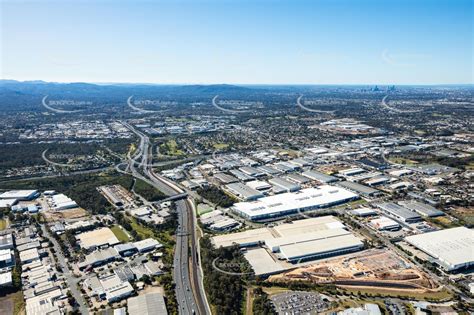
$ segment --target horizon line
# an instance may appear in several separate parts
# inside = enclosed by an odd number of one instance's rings
[[[75,84],[80,83],[96,85],[118,85],[122,84],[139,85],[160,85],[164,86],[189,85],[224,85],[247,86],[459,86],[474,85],[474,82],[468,83],[385,83],[387,82],[377,83],[230,83],[222,82],[218,83],[200,82],[178,82],[170,83],[148,82],[137,82],[115,81],[47,81],[40,79],[23,80],[15,79],[0,79],[0,82],[7,81],[15,81],[21,83],[42,82],[55,84]]]

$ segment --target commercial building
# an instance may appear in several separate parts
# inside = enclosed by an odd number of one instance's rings
[[[15,199],[19,201],[27,201],[32,200],[37,198],[40,194],[37,190],[11,190],[0,194],[0,199]]]
[[[133,244],[137,249],[140,253],[146,252],[162,246],[158,241],[152,238],[148,238],[140,241],[134,242]]]
[[[222,188],[240,200],[245,201],[255,200],[264,196],[261,192],[246,185],[241,183],[232,183],[227,185]]]
[[[129,298],[127,302],[128,315],[168,315],[163,295],[159,293],[147,293],[149,294],[138,295],[140,296]]]
[[[246,185],[253,189],[260,191],[265,191],[271,189],[272,186],[268,183],[264,181],[256,180],[248,182],[247,181]]]
[[[59,194],[51,196],[51,205],[54,210],[57,211],[75,208],[79,206],[77,204],[75,201],[63,194]]]
[[[127,243],[125,244],[119,244],[114,246],[114,248],[117,252],[119,254],[124,257],[130,256],[139,251],[133,243]]]
[[[226,185],[227,184],[238,182],[238,180],[236,177],[223,173],[217,173],[213,176],[218,182],[218,183]]]
[[[301,189],[300,185],[295,183],[279,177],[275,177],[267,181],[271,184],[280,192],[293,192],[297,191]]]
[[[373,209],[365,207],[362,208],[358,208],[351,211],[349,212],[355,216],[364,217],[375,215],[378,213]]]
[[[246,182],[244,181],[249,181],[254,179],[253,177],[246,174],[239,170],[234,169],[229,171],[230,173],[240,180]]]
[[[376,204],[376,206],[386,213],[397,219],[407,223],[411,223],[420,221],[421,219],[420,215],[406,208],[396,204],[392,202],[385,202],[387,203],[382,203]]]
[[[366,197],[373,197],[378,195],[382,193],[378,190],[361,184],[349,181],[343,181],[336,184],[342,187],[350,190],[356,193]]]
[[[326,185],[315,188],[308,188],[295,193],[287,193],[261,198],[252,202],[243,202],[234,204],[232,211],[245,218],[252,220],[264,220],[277,218],[301,212],[319,209],[341,204],[350,201],[358,199],[358,195],[342,188]]]
[[[14,266],[14,260],[13,251],[10,249],[4,249],[0,250],[0,270],[7,270]]]
[[[4,235],[0,235],[0,250],[7,249],[11,249],[14,247],[13,244],[13,238],[12,234],[6,234]]]
[[[103,291],[105,295],[106,300],[110,303],[118,301],[128,297],[133,294],[134,290],[131,284],[127,281],[123,281],[115,274],[113,274],[105,277],[99,278],[100,284],[102,285]]]
[[[32,248],[34,249],[31,249],[20,252],[20,255],[19,253],[21,263],[24,264],[37,260],[40,258],[38,250],[36,248]]]
[[[12,275],[11,271],[7,271],[9,272],[0,273],[0,288],[3,287],[7,287],[12,285],[13,284],[12,279]]]
[[[311,260],[325,258],[337,255],[340,255],[356,251],[362,249],[364,245],[360,240],[350,233],[329,237],[323,237],[319,236],[313,240],[308,240],[305,242],[297,242],[290,244],[280,246],[280,252],[283,257],[290,262],[296,262],[306,260]]]
[[[345,227],[335,216],[324,216],[320,217],[298,220],[268,228],[263,228],[212,237],[212,242],[217,246],[231,246],[236,244],[246,248],[244,255],[251,265],[257,275],[268,275],[283,271],[291,267],[288,263],[296,263],[302,261],[318,259],[355,251],[363,248],[363,243],[349,231]],[[286,259],[287,263],[281,261]]]
[[[437,264],[447,271],[454,271],[463,268],[467,268],[474,265],[474,231],[465,227],[456,227],[458,228],[453,228],[406,237],[405,240],[410,244],[432,257]]]
[[[402,201],[398,202],[400,205],[410,210],[414,211],[423,216],[427,217],[431,217],[444,216],[445,214],[444,212],[437,209],[430,205],[421,202],[415,201],[409,200],[411,201]]]
[[[258,169],[254,167],[248,166],[243,166],[245,167],[241,167],[239,170],[245,174],[252,177],[260,177],[265,175],[265,173]]]
[[[381,218],[377,218],[370,221],[371,225],[378,230],[382,230],[391,231],[399,230],[401,227],[397,222],[391,219],[384,216],[379,217]]]
[[[107,249],[99,250],[95,251],[85,256],[85,261],[78,264],[79,269],[84,269],[90,266],[91,267],[95,267],[111,262],[115,260],[120,259],[120,256],[116,249],[112,248],[105,248]]]
[[[262,166],[256,167],[260,170],[266,174],[272,176],[276,175],[281,173],[281,171],[274,168],[273,167],[264,165],[265,166]]]
[[[92,249],[106,245],[112,246],[118,244],[119,241],[113,232],[108,227],[104,227],[91,231],[82,233],[76,236],[76,240],[77,239],[81,247],[87,250]]]
[[[302,173],[302,175],[312,180],[317,181],[321,183],[329,183],[336,182],[338,179],[336,177],[328,175],[324,173],[313,170],[309,170],[311,171],[306,171]]]
[[[286,177],[289,181],[293,182],[299,185],[302,185],[310,182],[311,180],[308,178],[304,176],[294,173],[287,175]]]

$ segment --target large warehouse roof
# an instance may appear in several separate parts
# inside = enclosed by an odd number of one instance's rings
[[[34,198],[39,195],[37,190],[11,190],[0,194],[0,199],[12,199],[25,200],[29,200]]]
[[[159,293],[149,293],[130,298],[127,300],[128,312],[129,315],[164,315],[168,314],[167,312],[165,303],[163,295]]]
[[[416,247],[438,260],[440,265],[449,271],[472,265],[474,265],[474,231],[465,227],[457,227],[423,234],[406,237],[406,241]]]
[[[111,246],[119,243],[119,241],[111,229],[105,227],[101,228],[91,231],[82,233],[76,236],[76,239],[79,240],[81,247],[87,249],[101,246],[107,244]]]
[[[392,202],[384,202],[386,203],[381,203],[377,204],[377,207],[396,218],[407,222],[412,221],[416,221],[422,218],[416,213],[406,208],[396,204]]]
[[[250,219],[262,219],[281,216],[303,211],[327,207],[357,199],[358,195],[342,188],[326,185],[315,188],[308,188],[295,193],[287,193],[261,198],[252,202],[244,202],[238,203],[233,206],[233,210],[239,214]]]
[[[303,258],[312,258],[327,257],[333,255],[340,254],[362,248],[364,244],[356,237],[350,233],[348,234],[344,234],[336,237],[322,238],[316,239],[306,242],[284,245],[280,247],[280,252],[287,260],[292,261]]]

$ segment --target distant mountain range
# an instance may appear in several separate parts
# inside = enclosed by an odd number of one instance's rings
[[[40,81],[28,81],[0,80],[0,109],[7,110],[29,110],[42,109],[41,104],[43,97],[47,96],[51,99],[91,100],[94,104],[108,105],[125,104],[125,100],[129,97],[133,95],[137,98],[172,100],[178,99],[190,101],[210,101],[212,97],[218,94],[230,97],[246,94],[254,89],[247,87],[225,84],[203,85],[172,85],[115,83],[105,84],[98,84],[78,82],[74,83],[60,83]]]

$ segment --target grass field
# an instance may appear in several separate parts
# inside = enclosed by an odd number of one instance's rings
[[[398,164],[409,165],[414,165],[418,163],[418,162],[405,158],[401,157],[390,157],[389,160],[394,163]]]
[[[213,208],[206,204],[202,204],[202,203],[197,206],[197,212],[200,217],[203,214],[213,211]]]
[[[434,300],[439,301],[451,299],[453,296],[450,292],[445,289],[438,292],[432,292],[420,293],[411,291],[391,290],[381,289],[359,288],[355,288],[343,287],[346,291],[357,295],[361,294],[368,295],[380,295],[390,297],[404,297],[416,299],[421,300]]]
[[[13,309],[13,313],[14,315],[25,314],[25,302],[23,296],[23,292],[21,291],[17,291],[19,292],[14,293],[13,300],[14,305]]]
[[[128,242],[129,240],[129,238],[125,232],[117,225],[116,225],[111,228],[112,231],[119,241],[124,242]]]
[[[0,219],[0,231],[6,229],[7,225],[7,223],[5,219]]]
[[[214,143],[213,145],[214,149],[219,150],[225,149],[229,147],[229,145],[224,143]]]
[[[182,150],[178,149],[178,146],[175,140],[171,139],[161,145],[160,146],[160,152],[165,155],[176,156],[180,156],[184,155],[184,152]]]

